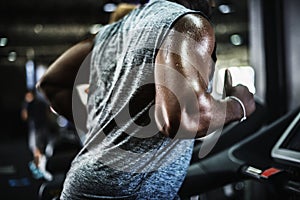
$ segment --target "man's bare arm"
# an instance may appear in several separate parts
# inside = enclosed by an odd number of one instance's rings
[[[52,64],[50,66],[44,75],[37,84],[37,89],[41,91],[46,97],[49,101],[51,106],[58,114],[62,115],[72,122],[73,122],[72,109],[72,95],[73,85],[78,71],[81,65],[85,59],[91,51],[93,47],[93,37],[85,40],[78,43],[70,48],[65,52]]]
[[[210,76],[213,72],[211,55],[214,48],[215,41],[213,29],[208,21],[204,18],[198,15],[192,14],[188,14],[178,20],[169,33],[157,55],[155,69],[156,95],[156,104],[155,111],[156,121],[160,130],[166,135],[170,137],[174,137],[179,129],[184,133],[184,138],[201,137],[206,135],[208,131],[212,131],[231,121],[242,119],[243,112],[240,104],[232,99],[218,100],[214,99],[207,91]],[[252,95],[245,86],[231,87],[227,94],[238,96],[245,105],[248,117],[255,109],[255,103]]]

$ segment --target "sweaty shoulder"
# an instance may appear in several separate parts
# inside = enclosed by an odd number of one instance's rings
[[[171,29],[173,31],[175,31],[180,33],[187,34],[187,36],[191,38],[197,42],[203,42],[204,40],[207,42],[209,51],[213,51],[215,41],[214,32],[213,28],[210,22],[203,16],[199,14],[186,14],[179,18],[173,25]]]
[[[192,13],[194,14],[186,14],[182,16],[176,21],[172,27],[174,29],[178,31],[183,32],[192,29],[205,31],[205,30],[213,34],[213,30],[211,24],[205,17],[200,14]]]

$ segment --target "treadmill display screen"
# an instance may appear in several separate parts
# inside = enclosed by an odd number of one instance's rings
[[[279,159],[285,161],[296,163],[297,163],[297,167],[300,163],[300,113],[299,113],[290,124],[288,127],[277,142],[275,146],[273,148],[271,154],[273,158]]]
[[[300,122],[297,123],[297,124],[292,130],[288,136],[284,141],[283,144],[279,147],[282,148],[287,149],[300,152]]]

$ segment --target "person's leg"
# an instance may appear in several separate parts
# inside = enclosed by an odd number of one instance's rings
[[[49,181],[52,180],[52,176],[46,169],[46,164],[47,160],[45,154],[44,155],[46,143],[47,131],[45,128],[36,129],[33,121],[29,122],[29,136],[28,140],[29,144],[29,147],[33,155],[33,161],[29,162],[29,167],[33,175],[33,177],[37,179],[44,178]]]
[[[36,129],[34,125],[30,125],[32,126],[29,131],[29,146],[31,151],[33,155],[33,160],[37,167],[38,166],[39,166],[40,161],[45,152],[46,140],[46,133],[44,129],[40,128],[41,129]]]

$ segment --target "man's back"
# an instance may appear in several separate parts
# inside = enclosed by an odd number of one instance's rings
[[[140,198],[149,199],[174,199],[186,173],[190,159],[193,146],[193,140],[172,139],[165,136],[157,129],[154,117],[155,90],[154,77],[155,57],[164,39],[174,22],[183,14],[195,12],[185,8],[181,5],[164,1],[157,0],[150,3],[144,8],[134,10],[123,20],[105,27],[97,35],[91,63],[89,98],[89,131],[84,148],[75,159],[66,180],[62,198],[72,197],[72,190],[82,194],[73,194],[87,196],[115,196],[132,199]],[[80,185],[74,187],[81,180],[86,180]]]
[[[124,20],[103,28],[97,36],[91,66],[89,106],[89,132],[83,149],[74,160],[66,178],[61,198],[68,199],[174,199],[184,177],[190,160],[194,137],[201,137],[234,120],[245,120],[255,109],[255,104],[253,96],[245,86],[240,85],[232,87],[228,70],[225,77],[225,88],[227,99],[215,99],[208,91],[214,68],[212,57],[215,45],[214,32],[208,20],[197,12],[187,9],[179,4],[171,3],[165,0],[154,0],[146,6],[132,12]],[[37,86],[47,97],[55,111],[73,121],[72,108],[72,88],[78,72],[83,61],[90,52],[93,45],[92,39],[87,39],[73,46],[61,55],[49,68]],[[190,8],[198,10],[202,8],[198,1],[175,0]],[[199,0],[208,7],[208,0]]]

